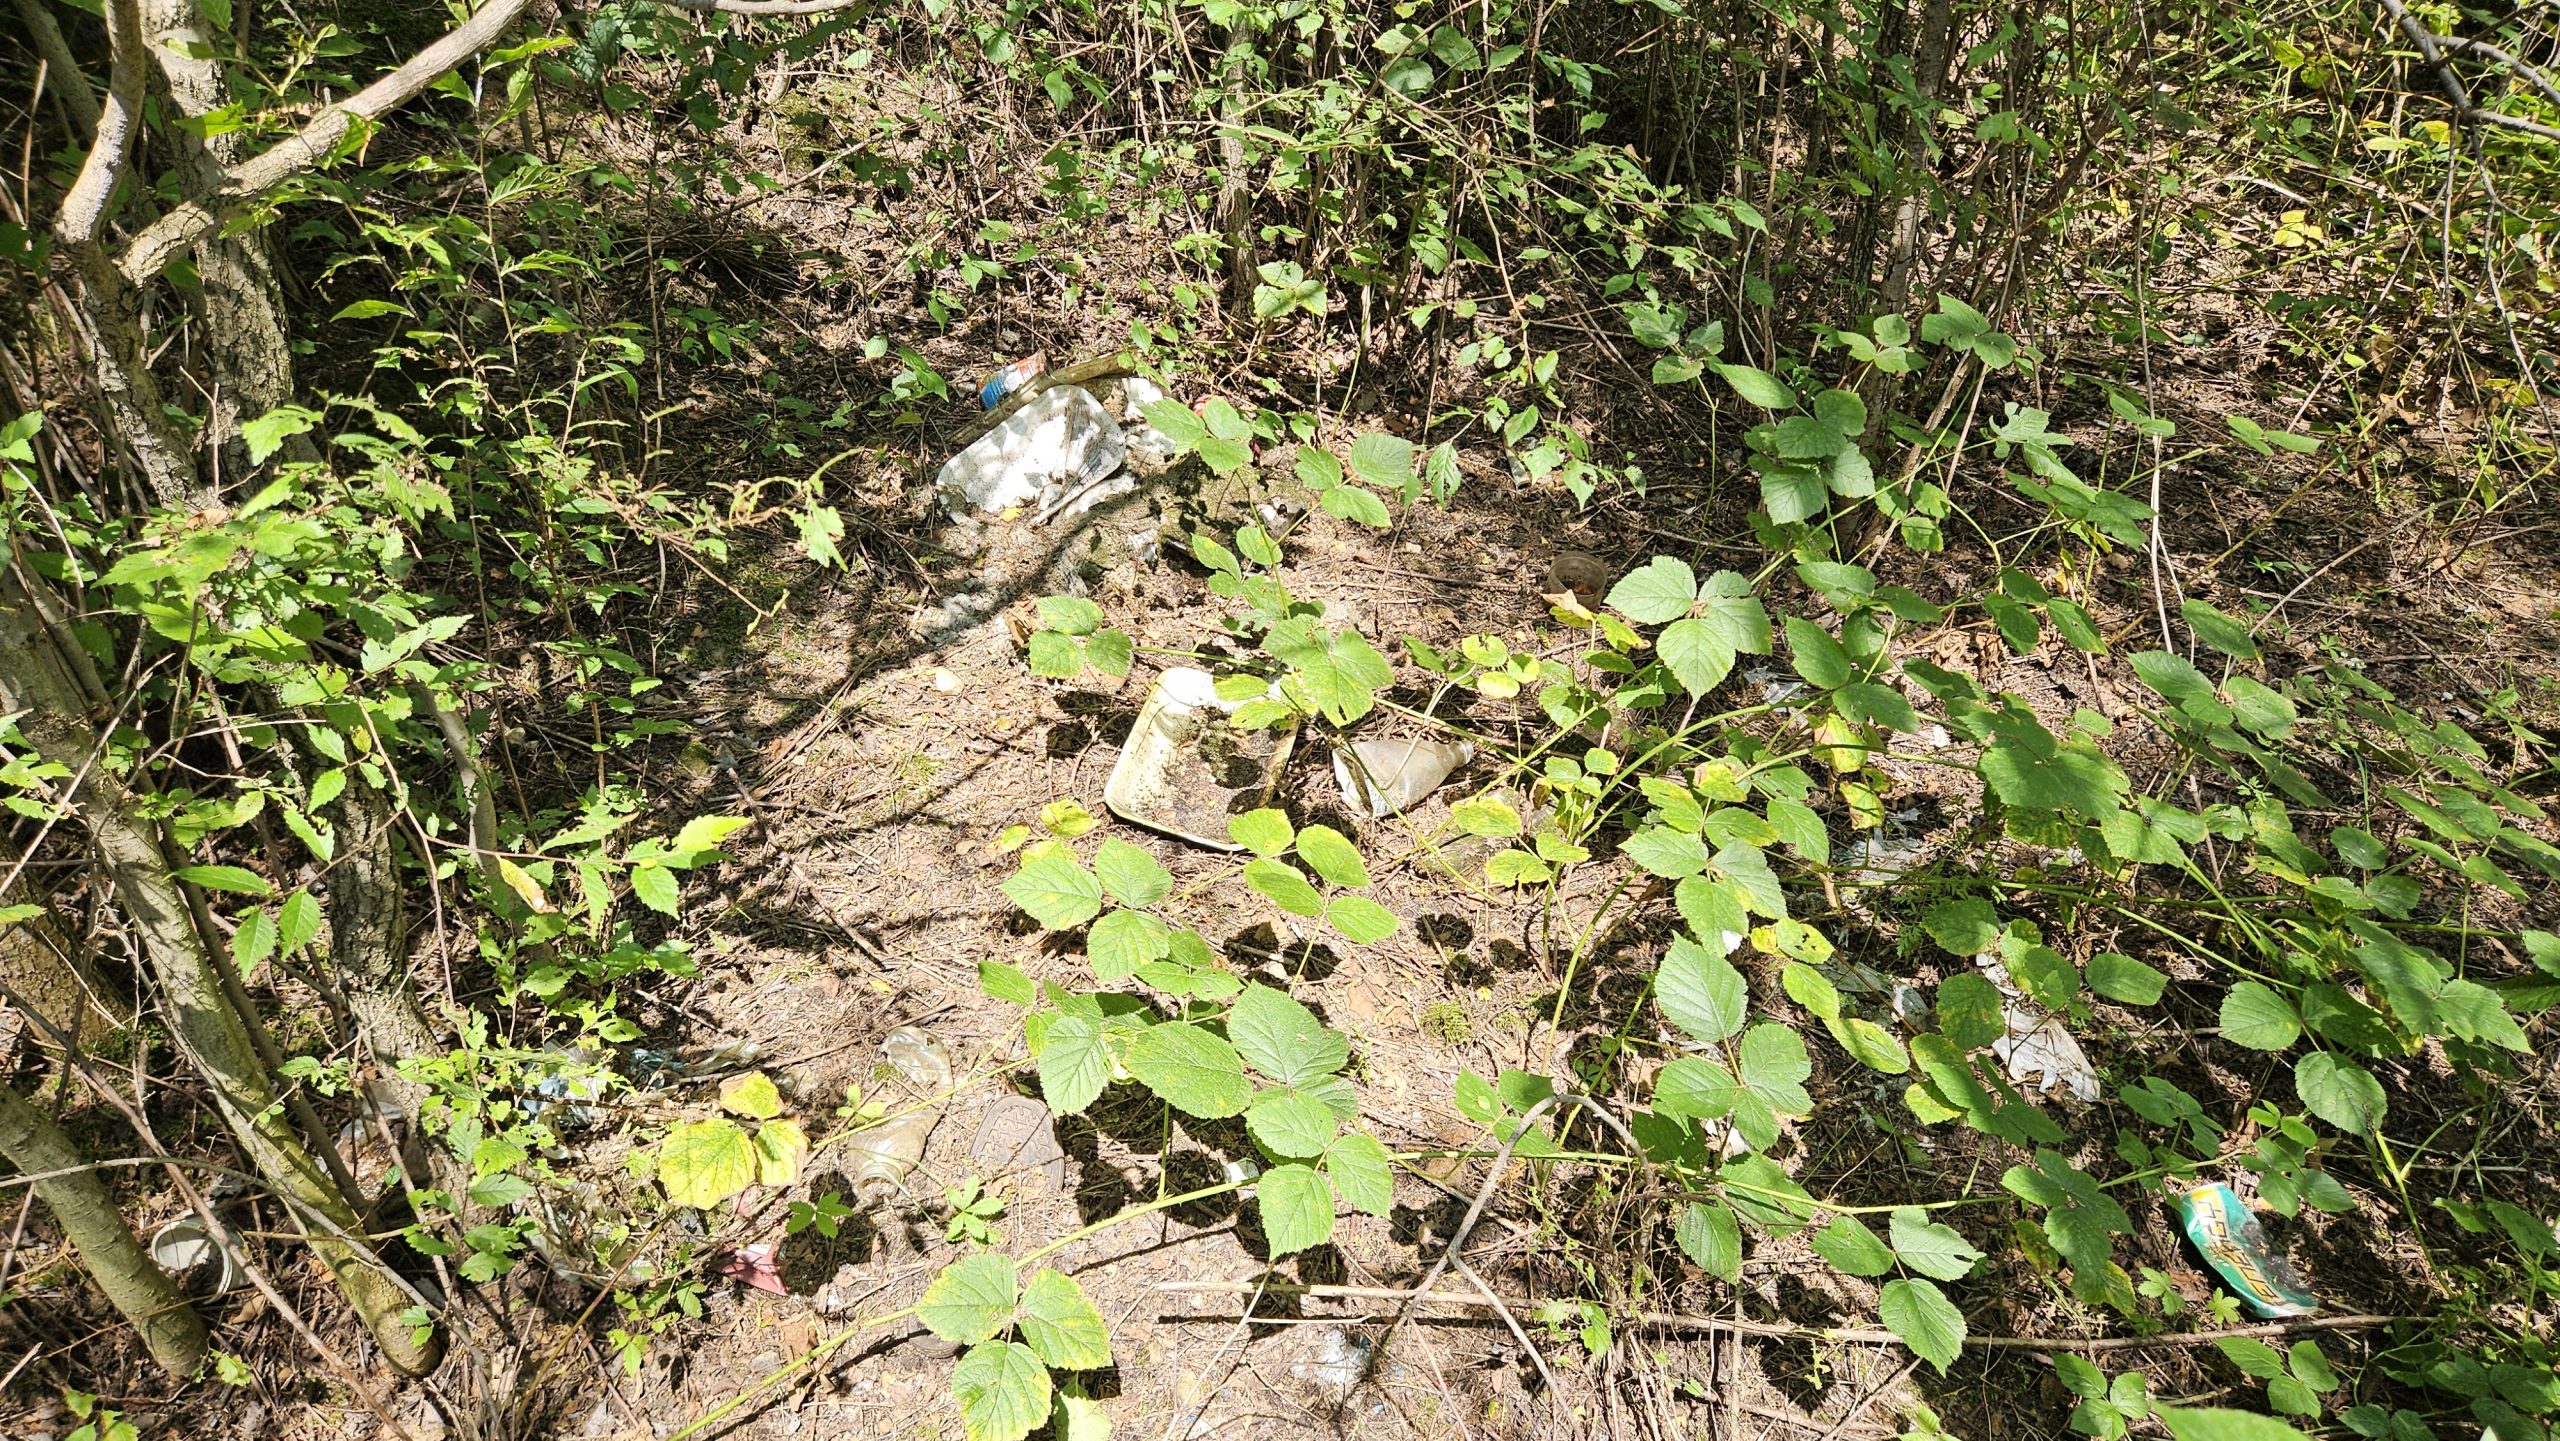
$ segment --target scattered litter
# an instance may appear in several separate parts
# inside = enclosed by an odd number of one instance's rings
[[[1168,465],[1177,457],[1178,447],[1170,438],[1145,418],[1145,407],[1171,398],[1159,385],[1145,377],[1132,375],[1121,382],[1124,436],[1127,448],[1132,455],[1153,463],[1158,468]]]
[[[2256,1217],[2227,1184],[2207,1183],[2190,1187],[2170,1199],[2187,1237],[2211,1267],[2257,1315],[2271,1319],[2312,1315],[2321,1304],[2286,1256],[2269,1243]]]
[[[1930,848],[1927,835],[1922,829],[1923,813],[1918,806],[1888,813],[1882,827],[1843,846],[1834,861],[1836,879],[1845,886],[1861,888],[1892,884],[1922,864]]]
[[[775,1266],[776,1247],[772,1242],[741,1247],[721,1254],[714,1259],[712,1268],[718,1274],[745,1282],[750,1287],[779,1296],[791,1295]]]
[[[1265,805],[1295,740],[1296,724],[1248,732],[1226,722],[1239,703],[1219,699],[1215,678],[1200,669],[1176,668],[1163,671],[1145,702],[1106,784],[1104,799],[1111,812],[1136,824],[1224,852],[1243,849],[1229,835],[1228,818]]]
[[[2006,1036],[1991,1043],[1995,1055],[2006,1063],[2009,1078],[2046,1094],[2061,1084],[2079,1101],[2095,1103],[2102,1093],[2098,1078],[2082,1047],[2061,1021],[2022,1004],[2024,995],[2011,979],[2000,951],[1995,948],[1973,958],[1976,968],[2003,995]]]
[[[957,516],[965,512],[1000,513],[1021,508],[1037,508],[1036,522],[1074,513],[1134,489],[1136,480],[1118,473],[1125,453],[1124,434],[1091,393],[1074,385],[1057,385],[1040,393],[944,464],[935,481],[948,511]]]
[[[1370,1338],[1341,1326],[1310,1327],[1306,1353],[1289,1367],[1291,1376],[1313,1387],[1328,1403],[1340,1404],[1367,1374],[1376,1346]]]
[[[220,1295],[238,1288],[245,1279],[237,1257],[228,1246],[217,1241],[197,1217],[181,1217],[160,1227],[151,1238],[149,1252],[162,1269],[183,1282],[191,1272],[208,1267],[209,1276],[199,1284],[207,1288],[207,1294]]]
[[[1542,594],[1550,598],[1569,597],[1586,611],[1597,610],[1613,576],[1611,567],[1596,556],[1577,550],[1565,550],[1557,553],[1551,562],[1544,580]]]
[[[1065,1154],[1056,1137],[1050,1109],[1038,1099],[1010,1092],[998,1096],[983,1114],[969,1148],[970,1158],[990,1174],[1038,1173],[1045,1177],[1053,1190],[1063,1190],[1066,1175]]]
[[[1376,739],[1358,741],[1334,754],[1334,770],[1345,803],[1378,819],[1414,806],[1440,786],[1450,774],[1473,758],[1474,747],[1466,742],[1447,743],[1417,738],[1402,740]]]
[[[1036,352],[1010,363],[987,378],[979,387],[978,398],[981,410],[993,410],[1005,398],[1019,389],[1031,379],[1045,372],[1048,367],[1045,353]]]
[[[2085,1103],[2095,1103],[2103,1093],[2093,1068],[2081,1046],[2059,1019],[2039,1016],[2013,1004],[2003,1009],[2010,1035],[1993,1042],[1992,1051],[2005,1062],[2011,1080],[2048,1094],[2058,1085],[2065,1086],[2072,1096]]]
[[[892,1031],[881,1043],[882,1058],[928,1103],[849,1136],[843,1145],[857,1159],[846,1177],[860,1199],[868,1205],[889,1201],[904,1195],[904,1179],[916,1167],[951,1090],[953,1071],[949,1053],[940,1040],[913,1025]]]
[[[530,1094],[520,1098],[519,1103],[529,1119],[541,1119],[558,1103],[565,1103],[551,1122],[555,1129],[593,1125],[600,1112],[593,1103],[603,1100],[611,1081],[603,1072],[590,1070],[588,1074],[548,1074],[535,1081]],[[552,1046],[543,1053],[545,1059],[562,1068],[593,1068],[597,1059],[583,1051]]]
[[[1763,697],[1763,703],[1777,710],[1801,709],[1804,700],[1811,692],[1811,687],[1802,680],[1765,667],[1757,667],[1744,672],[1746,682],[1758,686]]]
[[[1893,1016],[1914,1031],[1927,1029],[1931,1008],[1925,993],[1910,980],[1889,976],[1867,963],[1851,960],[1835,960],[1817,968],[1845,995],[1881,999]]]

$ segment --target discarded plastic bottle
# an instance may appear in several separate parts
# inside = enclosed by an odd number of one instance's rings
[[[929,1134],[938,1121],[952,1085],[953,1071],[950,1054],[941,1041],[917,1027],[909,1026],[892,1031],[881,1043],[882,1058],[931,1104],[882,1122],[849,1137],[845,1144],[855,1159],[846,1177],[862,1202],[870,1204],[894,1201],[905,1194],[904,1181],[921,1160]]]
[[[990,411],[1029,380],[1045,372],[1048,367],[1045,354],[1037,352],[1007,365],[987,378],[980,387],[978,395],[982,410]]]
[[[1474,757],[1473,745],[1463,742],[1453,744],[1418,738],[1406,740],[1371,739],[1355,742],[1347,751],[1336,751],[1334,770],[1345,801],[1379,819],[1411,807],[1437,789],[1451,773]]]

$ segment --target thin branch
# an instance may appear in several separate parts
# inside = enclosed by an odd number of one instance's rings
[[[755,16],[797,16],[832,12],[850,9],[867,9],[871,0],[666,0],[673,8]]]
[[[2446,38],[2441,43],[2450,50],[2479,56],[2501,66],[2542,94],[2553,105],[2560,106],[2560,89],[2534,65],[2495,45],[2482,40],[2463,38]]]
[[[127,246],[117,265],[129,283],[139,284],[157,276],[183,248],[252,199],[320,163],[358,122],[370,122],[402,105],[494,43],[528,7],[532,0],[490,0],[470,19],[355,95],[321,110],[299,132],[225,173],[225,184],[218,195],[192,197],[146,229]]]
[[[2435,73],[2440,87],[2456,111],[2458,122],[2484,124],[2560,141],[2560,129],[2476,105],[2467,87],[2446,59],[2445,47],[2480,53],[2506,64],[2520,74],[2530,72],[2531,81],[2550,94],[2549,81],[2495,47],[2476,41],[2454,39],[2439,35],[2410,13],[2401,0],[2378,0],[2382,8],[2415,47],[2426,66]]]
[[[98,114],[93,142],[69,191],[65,194],[56,221],[55,232],[67,245],[84,246],[96,239],[112,195],[123,172],[135,130],[147,78],[137,0],[113,0],[105,8],[111,51],[109,92]],[[85,88],[87,79],[77,73],[65,78],[68,84]]]

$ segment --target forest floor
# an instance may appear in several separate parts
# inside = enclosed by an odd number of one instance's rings
[[[981,993],[982,960],[1069,982],[1083,971],[1004,896],[1007,831],[1070,799],[1168,867],[1180,893],[1230,861],[1110,818],[1100,792],[1162,658],[1215,638],[1224,606],[1180,557],[1102,568],[1082,580],[1146,651],[1125,682],[1041,680],[1026,667],[998,601],[1039,594],[1068,533],[1006,533],[974,555],[932,504],[930,475],[975,414],[962,398],[920,401],[909,468],[856,478],[845,572],[763,557],[724,584],[671,577],[661,607],[658,712],[693,722],[709,768],[668,743],[657,779],[687,814],[748,813],[693,980],[650,983],[635,1010],[653,1038],[693,1052],[751,1042],[823,1142],[848,1086],[907,1102],[881,1067],[880,1038],[902,1024],[933,1031],[968,1075],[1022,1058],[1020,1012]],[[1269,1254],[1231,1197],[1103,1232],[1056,1255],[1113,1323],[1106,1407],[1120,1437],[1697,1435],[1827,1441],[1895,1434],[1916,1398],[1973,1441],[2061,1436],[2068,1403],[2031,1349],[1996,1350],[1943,1383],[1888,1344],[1723,1339],[1705,1325],[1631,1328],[1599,1358],[1533,1313],[1515,1317],[1540,1359],[1490,1310],[1425,1307],[1377,1350],[1395,1302],[1257,1292]],[[2261,636],[2272,669],[2337,660],[2474,729],[2560,730],[2560,517],[2544,504],[2445,529],[2428,519],[2470,452],[2462,416],[2399,412],[2360,447],[2239,465],[2210,454],[2165,477],[2159,561],[2118,550],[2087,589],[2108,636],[2153,630],[2157,584],[2243,612],[2278,607]],[[1365,1117],[1397,1151],[1475,1150],[1487,1135],[1451,1102],[1461,1073],[1571,1075],[1643,982],[1671,929],[1662,906],[1610,932],[1559,1008],[1564,963],[1611,883],[1600,864],[1556,896],[1494,888],[1443,863],[1447,806],[1500,779],[1492,748],[1406,817],[1373,822],[1344,804],[1321,746],[1300,744],[1272,804],[1356,836],[1401,927],[1380,945],[1339,951],[1264,910],[1174,905],[1240,975],[1273,977],[1355,1040]],[[1004,1237],[1050,1240],[1252,1156],[1241,1125],[1172,1121],[1152,1102],[1057,1121],[1063,1177],[989,1157],[977,1133],[986,1108],[1025,1083],[1008,1071],[963,1087],[934,1127],[911,1207],[780,1240],[781,1296],[725,1280],[627,1376],[601,1356],[547,1397],[560,1435],[642,1441],[696,1418],[824,1344],[852,1317],[906,1306],[950,1256],[940,1186],[978,1176],[1003,1200]],[[1585,645],[1540,596],[1559,553],[1588,552],[1619,575],[1661,552],[1753,567],[1738,447],[1630,383],[1607,344],[1563,327],[1546,331],[1607,449],[1641,455],[1652,487],[1589,505],[1511,480],[1498,450],[1465,446],[1458,494],[1372,533],[1318,512],[1290,538],[1284,580],[1380,643],[1491,633],[1521,653],[1568,659]],[[720,276],[716,255],[694,260],[714,303],[761,319],[798,396],[822,409],[878,395],[898,362],[863,358],[863,341],[886,334],[959,383],[1039,348],[1060,363],[1119,348],[1129,313],[1163,314],[1160,249],[1098,233],[1090,252],[1049,262],[1083,278],[1080,300],[1031,271],[945,330],[879,283],[851,308],[824,276],[894,272],[904,211],[817,184],[757,208],[757,252],[825,257]],[[2026,864],[1975,844],[1965,770],[1931,763],[1928,734],[1884,769],[1895,819],[1864,867],[1806,906],[1850,960],[1925,978],[1895,896],[1933,867]],[[830,1438],[957,1434],[946,1346],[922,1331],[855,1338],[749,1406],[722,1435]],[[1501,1193],[1466,1255],[1487,1291],[1532,1301],[1584,1284],[1597,1249],[1588,1179],[1523,1169]],[[1392,1217],[1346,1217],[1332,1245],[1286,1263],[1290,1279],[1360,1288],[1410,1287],[1438,1255],[1485,1173],[1474,1160],[1423,1164],[1399,1177]],[[1918,637],[1911,650],[2025,697],[2050,721],[2083,706],[2127,722],[2114,753],[2162,774],[2173,748],[2140,736],[2129,672],[2057,644],[2018,656],[1978,617]],[[1322,395],[1327,414],[1417,437],[1458,383],[1416,394],[1409,365],[1323,386],[1339,358],[1257,350],[1184,356],[1177,399]],[[2233,412],[2287,428],[2266,399],[2285,366],[2196,274],[2195,345],[2161,353],[2153,405],[2187,434],[2218,435]],[[2430,1281],[2378,1207],[2290,1223],[2282,1240],[2336,1313],[2390,1313]],[[1861,1326],[1875,1304],[1791,1239],[1752,1250],[1742,1284],[1646,1297],[1659,1313]],[[2137,360],[2092,337],[2049,336],[2045,380],[2007,380],[1984,399],[2042,405],[2118,474],[2141,464],[2077,374],[2139,374]],[[2093,1055],[2167,1057],[2235,1117],[2269,1081],[2267,1061],[2215,1050],[2167,1014],[2098,1006]],[[1789,1167],[1873,1190],[1927,1158],[1853,1106],[1823,1106],[1790,1144]],[[1975,1235],[2006,1272],[1967,1287],[1976,1335],[2054,1336],[2094,1323],[2017,1245]],[[1877,561],[1882,578],[1929,595],[1978,589],[1997,567],[1989,549],[1960,534],[1946,552]],[[2211,1289],[2156,1197],[2138,1199],[2133,1252],[2199,1300]],[[1545,725],[1534,704],[1460,695],[1438,713],[1498,742]],[[338,1397],[277,1432],[265,1408],[233,1414],[240,1435],[361,1435],[370,1419]],[[680,424],[679,444],[717,452],[744,400],[715,394]],[[2078,1146],[2102,1152],[2113,1137],[2104,1112],[2045,1097]],[[2516,1164],[2560,1175],[2560,1144],[2550,1130],[2512,1140]],[[534,1276],[527,1284],[565,1327],[593,1295]],[[979,197],[981,214],[1042,214],[1030,180]],[[2199,1391],[2174,1348],[2149,1353],[2155,1391]],[[850,1190],[830,1149],[788,1199]],[[1986,526],[2024,504],[1966,478]],[[1848,1069],[1816,1072],[1817,1101],[1873,1082]],[[1407,666],[1391,698],[1420,707],[1432,694]],[[2182,962],[2120,940],[2179,978]],[[2549,1055],[2533,1085],[2560,1090]]]

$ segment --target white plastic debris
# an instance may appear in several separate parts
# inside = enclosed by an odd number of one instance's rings
[[[1804,681],[1769,668],[1762,667],[1748,670],[1744,675],[1745,681],[1760,688],[1764,704],[1780,710],[1800,708],[1812,690]]]
[[[1240,704],[1219,697],[1214,676],[1197,668],[1179,667],[1163,671],[1145,702],[1105,786],[1105,805],[1124,820],[1224,852],[1242,849],[1227,829],[1231,817],[1265,805],[1295,740],[1295,723],[1248,732],[1227,722]]]
[[[2083,1103],[2095,1103],[2101,1096],[2100,1083],[2083,1049],[2059,1019],[2039,1016],[2015,1006],[2004,1008],[2010,1036],[1993,1042],[1992,1051],[2005,1062],[2011,1080],[2049,1094],[2058,1084]]]
[[[1417,737],[1405,740],[1365,739],[1335,753],[1334,769],[1345,803],[1378,819],[1414,805],[1438,788],[1455,770],[1472,759],[1475,750],[1470,743],[1443,743]]]
[[[1127,450],[1124,434],[1092,394],[1078,386],[1064,385],[1045,390],[944,464],[936,480],[947,511],[957,516],[973,510],[991,514],[1023,509],[1042,521],[1075,514],[1134,489],[1137,481],[1119,472]]]
[[[1144,455],[1159,464],[1169,464],[1175,457],[1178,449],[1170,438],[1144,418],[1145,407],[1170,398],[1162,388],[1147,377],[1132,375],[1122,381],[1121,386],[1124,403],[1123,431],[1128,449]]]

